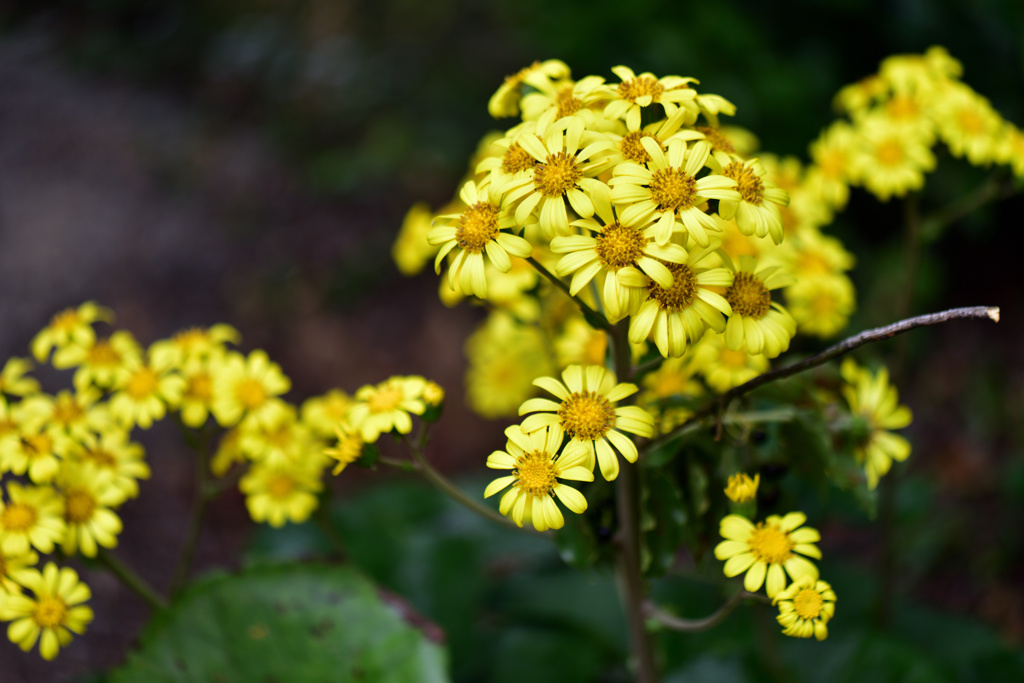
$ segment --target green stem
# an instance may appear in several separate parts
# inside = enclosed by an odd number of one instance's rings
[[[186,440],[196,453],[196,472],[194,496],[185,537],[174,572],[171,587],[172,595],[178,593],[188,581],[195,553],[202,530],[202,524],[207,503],[210,499],[212,490],[209,483],[208,464],[208,430],[204,428],[197,436],[189,432],[179,418],[179,424],[186,435]]]
[[[548,280],[557,288],[571,298],[574,303],[579,307],[588,323],[597,329],[601,329],[611,333],[613,326],[605,317],[577,297],[572,295],[568,286],[565,282],[552,273],[538,261],[531,256],[526,259],[538,272]]]
[[[97,559],[107,568],[127,587],[139,596],[154,610],[161,610],[167,607],[167,600],[154,590],[142,577],[104,548],[99,548]]]

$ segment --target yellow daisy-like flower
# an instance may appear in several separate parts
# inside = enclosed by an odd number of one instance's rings
[[[612,323],[636,311],[643,299],[648,278],[667,288],[672,286],[672,275],[665,263],[681,263],[686,260],[687,253],[680,245],[672,244],[660,246],[653,241],[653,227],[635,226],[617,220],[611,201],[610,190],[603,184],[596,184],[590,194],[595,210],[596,217],[574,221],[572,225],[584,231],[582,235],[556,236],[551,243],[551,251],[557,254],[565,254],[557,264],[556,273],[563,277],[571,273],[570,294],[575,297],[598,274],[603,282],[600,288],[601,299],[608,318]]]
[[[536,413],[523,419],[522,428],[524,432],[531,433],[544,427],[557,426],[570,437],[570,443],[586,446],[587,457],[585,463],[592,471],[596,460],[605,479],[610,481],[618,477],[619,465],[616,451],[630,462],[636,462],[638,455],[637,447],[623,431],[649,438],[653,435],[653,416],[636,406],[616,407],[616,403],[638,391],[636,385],[628,383],[616,383],[615,375],[603,367],[571,365],[562,372],[562,382],[552,377],[536,378],[533,383],[557,397],[558,402],[543,398],[536,398],[525,401],[519,409],[519,414]]]
[[[84,347],[92,346],[95,339],[95,334],[92,324],[98,321],[110,322],[113,318],[112,312],[90,300],[76,308],[68,308],[58,313],[51,319],[50,324],[36,335],[31,342],[31,352],[38,362],[46,362],[52,349],[58,350],[72,345]]]
[[[970,163],[976,165],[986,165],[995,160],[1003,123],[1002,118],[986,99],[968,86],[960,83],[951,83],[936,94],[933,106],[933,115],[940,137],[954,156],[967,158]]]
[[[24,575],[24,570],[34,567],[39,559],[37,553],[30,550],[26,553],[10,553],[3,551],[0,546],[0,604],[2,604],[5,592],[9,595],[21,593],[22,588],[20,581]]]
[[[652,158],[644,165],[626,161],[617,165],[609,182],[612,187],[611,199],[617,204],[627,206],[620,214],[622,222],[629,225],[644,225],[652,219],[656,219],[654,235],[658,245],[667,245],[678,225],[701,246],[709,246],[708,231],[722,232],[718,220],[701,209],[708,199],[740,201],[742,196],[736,189],[736,180],[713,172],[697,180],[697,174],[704,169],[709,157],[711,146],[704,140],[698,140],[688,147],[684,140],[677,138],[668,140],[667,155],[652,138],[644,137],[639,142]]]
[[[537,392],[531,380],[538,373],[550,373],[556,370],[543,336],[536,326],[522,324],[505,312],[495,311],[490,314],[484,324],[471,334],[464,345],[469,364],[465,378],[467,403],[474,412],[487,419],[516,416],[521,403]]]
[[[102,394],[92,387],[83,391],[72,392],[67,390],[62,390],[52,397],[44,394],[36,394],[27,398],[20,404],[21,420],[25,424],[37,421],[47,433],[55,437],[63,435],[69,436],[79,443],[86,443],[92,439],[93,434],[109,427],[113,422],[105,404],[97,402]]]
[[[841,389],[852,414],[866,421],[868,429],[861,442],[855,445],[855,455],[864,465],[869,488],[874,489],[877,485],[879,478],[888,472],[893,461],[905,461],[911,452],[910,443],[904,438],[887,430],[901,429],[909,425],[912,419],[911,411],[907,406],[899,405],[897,388],[889,384],[887,368],[883,368],[874,374],[860,367],[850,358],[845,358],[841,366],[841,374],[847,384]]]
[[[0,502],[0,548],[6,554],[24,554],[29,552],[31,546],[43,553],[53,552],[54,545],[62,541],[65,533],[62,498],[50,487],[23,487],[14,481],[6,484],[7,502]]]
[[[123,330],[115,331],[109,338],[96,339],[90,346],[69,346],[58,350],[53,356],[53,365],[61,369],[77,367],[72,382],[77,391],[84,392],[90,387],[105,389],[113,387],[123,367],[127,364],[141,363],[143,351],[130,332]]]
[[[855,291],[852,282],[844,274],[801,277],[796,283],[785,289],[785,294],[789,310],[797,324],[797,328],[800,333],[826,338],[834,336],[845,327],[856,305]]]
[[[179,368],[185,381],[185,386],[178,405],[178,409],[182,422],[189,427],[196,428],[202,427],[208,420],[213,400],[213,375],[208,359],[193,358],[187,361]]]
[[[47,423],[21,414],[21,410],[16,410],[16,419],[19,424],[18,439],[0,439],[0,471],[7,469],[18,475],[27,475],[35,484],[48,484],[57,474],[63,461],[68,457],[75,448],[75,441],[59,430],[47,430]]]
[[[725,315],[732,314],[732,309],[728,301],[713,289],[733,285],[733,274],[725,267],[710,268],[700,265],[705,259],[713,254],[718,242],[690,253],[684,264],[666,264],[673,276],[673,285],[666,289],[653,280],[648,283],[646,299],[630,321],[629,341],[638,345],[652,335],[661,355],[668,357],[680,357],[686,350],[687,344],[698,341],[708,328],[721,332],[726,326]]]
[[[62,470],[58,485],[64,498],[64,517],[66,524],[66,531],[61,550],[68,556],[79,551],[87,557],[95,557],[99,546],[110,548],[117,547],[117,536],[123,528],[120,518],[112,511],[126,500],[123,490],[115,485],[113,476],[109,471],[96,469],[85,465],[67,465]]]
[[[422,395],[426,382],[422,377],[393,376],[376,385],[366,385],[357,390],[355,397],[357,403],[350,409],[347,419],[352,426],[360,431],[361,436],[366,443],[374,443],[381,433],[385,433],[395,430],[401,434],[409,434],[412,428],[410,414],[422,415],[426,408]]]
[[[258,349],[246,356],[229,350],[224,356],[212,358],[210,367],[213,378],[213,399],[211,410],[221,427],[232,427],[243,419],[269,423],[281,408],[281,402],[275,398],[289,391],[291,384],[289,378],[285,376],[278,364],[271,361],[265,351]]]
[[[581,316],[573,316],[565,322],[555,341],[555,351],[559,367],[564,367],[573,364],[590,365],[603,364],[607,358],[608,346],[608,337],[604,331],[595,329],[588,324]]]
[[[435,214],[426,202],[418,202],[411,207],[404,218],[397,237],[392,246],[391,255],[398,269],[403,275],[411,277],[419,273],[428,262],[436,256],[437,246],[429,244],[427,237]]]
[[[793,637],[809,638],[813,635],[819,641],[824,640],[828,634],[827,623],[834,615],[837,596],[828,583],[805,575],[794,581],[789,587],[775,595],[772,603],[778,605],[779,613],[776,620],[784,627],[783,634]]]
[[[783,228],[779,207],[789,206],[789,196],[787,192],[779,188],[767,177],[764,169],[756,158],[743,162],[735,161],[722,168],[721,174],[736,181],[736,188],[740,195],[740,200],[723,199],[719,205],[719,212],[722,219],[730,220],[734,218],[739,229],[744,235],[755,235],[761,238],[769,235],[775,244],[781,243],[783,238]]]
[[[806,575],[816,579],[818,575],[817,567],[803,556],[821,559],[820,550],[813,544],[820,540],[820,535],[816,529],[801,526],[806,520],[806,516],[799,512],[792,512],[782,517],[774,515],[755,525],[745,517],[733,514],[722,519],[719,532],[726,539],[717,545],[714,552],[716,559],[725,560],[724,573],[729,578],[745,572],[744,586],[747,591],[755,592],[765,583],[768,597],[773,597],[786,587],[786,573],[794,580]]]
[[[241,336],[237,329],[229,325],[221,323],[206,329],[194,327],[177,333],[173,337],[156,341],[149,347],[149,356],[153,364],[162,367],[173,367],[180,368],[191,361],[201,361],[224,352],[228,343],[237,345],[241,340]]]
[[[186,381],[181,375],[170,367],[134,359],[122,365],[115,382],[116,391],[110,399],[109,408],[111,415],[124,426],[136,425],[143,429],[148,429],[154,422],[163,418],[168,408],[174,408],[178,406],[186,388]]]
[[[11,621],[8,631],[8,638],[24,651],[30,650],[38,640],[40,644],[40,655],[47,661],[56,657],[61,647],[65,647],[72,641],[72,633],[81,635],[93,617],[92,609],[83,604],[92,596],[87,585],[79,580],[77,573],[71,568],[59,568],[52,562],[46,564],[42,572],[34,569],[25,569],[20,579],[22,585],[33,593],[33,597],[23,594],[11,595],[0,601],[0,620]]]
[[[448,269],[448,282],[450,287],[466,295],[472,294],[486,299],[488,291],[485,273],[485,257],[499,272],[508,272],[512,267],[511,255],[526,258],[532,254],[532,246],[524,238],[503,231],[515,227],[516,221],[510,210],[511,195],[506,193],[504,185],[493,179],[486,187],[479,187],[470,179],[460,191],[460,197],[467,207],[460,213],[438,217],[427,238],[429,243],[440,247],[435,260],[435,271],[439,273],[443,260],[458,246],[458,251]]]
[[[320,477],[321,458],[306,458],[300,463],[279,464],[255,463],[241,480],[239,487],[246,496],[246,506],[254,522],[266,522],[275,527],[282,527],[286,522],[301,523],[308,519],[317,506],[317,495],[322,488]]]
[[[832,209],[842,209],[849,199],[849,187],[854,169],[852,162],[858,142],[858,137],[851,125],[844,121],[836,121],[819,136],[810,146],[810,155],[815,164],[807,173],[817,177],[816,187],[822,200]]]
[[[319,437],[328,439],[334,436],[337,425],[345,420],[349,410],[355,403],[355,399],[340,389],[332,389],[322,395],[308,399],[301,406],[302,421]]]
[[[365,444],[359,431],[344,423],[336,426],[335,431],[337,442],[335,447],[322,450],[323,454],[338,461],[331,473],[336,476],[350,464],[356,460],[362,455]]]
[[[550,425],[527,434],[518,424],[504,430],[508,440],[505,451],[495,451],[487,458],[487,467],[494,469],[512,470],[512,474],[493,480],[483,493],[485,498],[511,486],[501,499],[499,506],[501,514],[510,516],[519,527],[531,522],[537,530],[560,529],[564,524],[564,518],[555,501],[555,496],[574,513],[580,514],[587,509],[587,501],[581,492],[557,480],[593,481],[592,469],[586,467],[587,451],[581,444],[570,442],[559,455],[565,432],[557,425]]]
[[[122,429],[112,428],[104,431],[92,443],[83,446],[77,457],[81,461],[103,471],[108,471],[111,476],[111,484],[119,490],[124,499],[137,497],[139,490],[138,480],[150,478],[150,468],[144,460],[145,452],[141,444],[130,441],[128,432]]]
[[[743,256],[739,260],[733,282],[724,293],[724,297],[733,310],[726,324],[724,335],[727,347],[735,351],[745,350],[752,354],[763,354],[769,358],[773,358],[789,348],[789,343],[796,331],[796,323],[786,309],[776,302],[772,302],[770,291],[793,283],[792,275],[778,267],[764,267],[755,271],[757,264],[755,258]]]
[[[538,133],[524,132],[515,141],[536,163],[522,178],[513,182],[509,195],[510,201],[520,201],[514,213],[516,225],[526,226],[536,215],[544,239],[551,240],[555,235],[571,233],[566,202],[582,218],[593,216],[594,207],[589,195],[594,185],[600,183],[595,178],[610,166],[607,158],[612,143],[602,138],[581,149],[585,124],[581,118],[571,117],[554,123],[546,129],[538,129]]]
[[[884,115],[869,115],[859,122],[857,129],[862,141],[851,160],[853,174],[865,188],[884,202],[893,196],[902,197],[911,191],[920,189],[924,183],[924,174],[934,169],[936,161],[930,149],[930,140],[913,134]]]
[[[319,446],[309,428],[298,419],[297,409],[289,403],[285,405],[269,419],[261,421],[246,421],[239,425],[239,447],[249,460],[256,461],[264,461],[269,464],[285,466],[299,461],[309,452],[318,450]]]
[[[553,81],[558,81],[568,78],[570,74],[570,69],[563,61],[553,59],[542,62],[536,62],[513,75],[506,77],[503,83],[491,98],[488,104],[488,110],[492,117],[497,118],[513,117],[519,114],[524,85],[539,89],[549,85]]]
[[[706,383],[714,392],[723,393],[752,379],[768,370],[770,361],[762,354],[754,355],[742,350],[732,350],[727,347],[723,334],[710,331],[692,348],[693,364],[704,377]]]
[[[28,359],[16,357],[11,357],[4,365],[0,373],[0,394],[23,396],[38,392],[40,387],[39,383],[35,378],[24,376],[34,367]]]
[[[610,100],[604,110],[604,117],[610,119],[625,119],[629,130],[639,130],[643,109],[654,104],[662,105],[666,117],[671,117],[679,107],[686,108],[694,121],[699,110],[694,101],[697,93],[687,85],[697,80],[689,77],[670,76],[659,78],[648,72],[638,75],[627,66],[615,66],[611,71],[622,80],[614,89],[609,85],[606,92]]]
[[[604,83],[604,78],[597,76],[588,76],[578,81],[565,80],[554,82],[548,81],[540,84],[535,91],[524,96],[521,102],[523,121],[536,120],[539,128],[544,129],[552,123],[563,118],[576,115],[583,116],[585,121],[592,122],[596,118],[591,108],[604,105],[606,95],[605,89],[601,87]]]
[[[737,473],[730,476],[728,480],[726,489],[724,491],[727,497],[734,502],[741,503],[753,500],[756,496],[757,489],[759,484],[759,473],[752,478],[745,473]]]

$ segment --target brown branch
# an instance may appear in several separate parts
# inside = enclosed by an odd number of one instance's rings
[[[692,620],[680,618],[666,612],[652,602],[645,602],[644,609],[647,617],[672,630],[689,633],[703,631],[711,628],[722,622],[739,604],[743,599],[760,599],[764,600],[763,596],[743,590],[739,590],[734,594],[716,611],[707,617],[700,619]]]
[[[733,388],[698,409],[691,417],[669,433],[651,442],[646,448],[653,448],[679,436],[707,416],[722,413],[732,400],[770,382],[788,377],[803,371],[823,364],[866,344],[887,339],[915,328],[939,324],[958,319],[990,319],[998,323],[1000,314],[999,307],[976,306],[946,310],[941,312],[913,317],[882,327],[871,329],[850,337],[818,354],[784,367],[767,372],[743,384]]]

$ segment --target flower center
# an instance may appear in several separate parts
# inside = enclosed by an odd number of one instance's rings
[[[597,254],[605,266],[614,270],[634,264],[642,255],[646,242],[640,230],[623,226],[617,222],[606,227],[596,238],[597,243],[595,249]]]
[[[648,285],[648,300],[653,299],[657,301],[662,309],[671,312],[677,312],[689,306],[692,302],[696,294],[697,286],[696,276],[690,267],[684,264],[666,264],[673,277],[672,287],[665,289],[652,280]]]
[[[878,161],[882,164],[888,166],[896,166],[902,164],[904,160],[904,152],[903,147],[899,140],[891,138],[880,143],[875,150]]]
[[[809,620],[817,619],[821,614],[824,601],[820,593],[812,588],[803,588],[796,596],[793,601],[795,610],[802,619]]]
[[[704,126],[696,126],[694,129],[704,135],[706,140],[711,146],[713,150],[729,153],[735,153],[735,149],[731,142],[715,128]]]
[[[741,368],[746,366],[747,362],[747,354],[742,351],[735,351],[728,349],[722,349],[720,356],[720,360],[723,365],[733,368]]]
[[[43,433],[36,435],[28,435],[23,437],[26,454],[29,458],[34,458],[43,455],[51,454],[53,450],[53,442],[51,438]]]
[[[189,378],[186,392],[186,396],[199,401],[208,401],[212,395],[212,380],[208,373],[203,372],[195,375]]]
[[[655,79],[649,76],[645,76],[625,81],[619,84],[617,89],[618,93],[622,98],[634,103],[640,98],[644,96],[650,96],[652,102],[659,102],[661,96],[664,91],[664,87]]]
[[[248,409],[254,409],[260,407],[267,399],[267,394],[263,386],[256,379],[250,378],[245,378],[237,383],[235,389],[235,395],[237,399],[242,405]]]
[[[557,109],[556,118],[559,119],[576,113],[582,108],[583,102],[574,96],[572,86],[567,86],[560,91],[556,97]]]
[[[604,437],[610,429],[614,426],[615,418],[614,408],[605,396],[592,391],[574,393],[563,401],[558,412],[560,423],[568,435],[583,440],[594,440]]]
[[[978,135],[984,132],[985,128],[983,119],[974,110],[968,109],[961,109],[958,113],[957,120],[961,128],[965,133],[973,135]]]
[[[830,178],[843,178],[846,166],[846,156],[841,150],[831,150],[823,155],[820,163],[820,167],[824,175]]]
[[[480,253],[484,251],[486,244],[494,240],[499,233],[498,220],[499,208],[488,202],[478,202],[465,210],[460,217],[455,237],[457,244],[469,253]]]
[[[750,536],[748,544],[758,560],[771,564],[784,564],[792,555],[791,551],[794,544],[787,534],[777,527],[773,526],[765,526],[764,522],[760,522]]]
[[[516,486],[527,494],[538,497],[550,495],[557,482],[556,478],[559,472],[556,462],[552,460],[548,453],[540,452],[531,452],[520,456],[516,464],[515,475],[517,479]]]
[[[624,135],[619,144],[622,153],[625,159],[640,164],[645,164],[649,162],[651,158],[648,152],[644,148],[641,143],[642,138],[647,137],[654,139],[660,145],[660,140],[655,136],[649,133],[641,131],[634,131]]]
[[[12,532],[25,532],[32,528],[36,523],[38,516],[35,508],[24,504],[16,503],[11,503],[6,506],[0,516],[0,525],[4,530]]]
[[[76,310],[69,308],[56,314],[51,321],[51,326],[57,331],[65,333],[69,332],[80,324],[80,318]]]
[[[95,510],[97,506],[95,498],[90,493],[83,489],[68,489],[65,493],[66,504],[65,517],[68,522],[74,524],[82,524],[92,519]]]
[[[32,618],[40,628],[55,628],[63,624],[67,616],[68,609],[66,604],[61,598],[54,596],[45,596],[39,599],[33,611]]]
[[[52,418],[54,422],[63,425],[68,425],[73,423],[82,417],[85,412],[74,400],[69,394],[63,394],[57,397]]]
[[[534,185],[542,195],[550,197],[562,196],[571,189],[575,188],[582,175],[579,164],[573,154],[564,151],[548,156],[546,162],[538,165],[534,172]]]
[[[134,399],[141,399],[149,396],[156,392],[158,385],[158,381],[156,373],[148,367],[142,366],[131,377],[128,382],[125,389],[126,393]]]
[[[96,366],[114,366],[119,365],[122,359],[120,354],[109,342],[109,340],[98,340],[88,354],[89,364]]]
[[[533,168],[537,162],[528,152],[517,143],[513,143],[508,149],[503,156],[501,165],[502,171],[508,174],[513,174],[517,172]]]
[[[83,453],[83,457],[97,466],[102,468],[115,469],[117,464],[117,459],[108,451],[99,448],[92,450],[87,450]]]
[[[670,167],[656,170],[652,175],[649,187],[652,198],[658,205],[659,209],[663,211],[674,211],[691,207],[695,202],[697,196],[696,179],[678,168]]]
[[[749,272],[741,271],[735,275],[733,284],[726,290],[724,297],[732,307],[734,313],[744,317],[759,319],[766,315],[770,308],[771,299],[769,291],[762,281]]]
[[[899,120],[913,120],[919,116],[920,111],[917,105],[911,97],[905,96],[895,96],[887,103],[886,108],[887,112],[891,118]]]
[[[268,481],[267,491],[270,496],[275,499],[282,500],[290,496],[295,489],[295,482],[287,476],[282,474],[278,474]]]
[[[403,399],[404,394],[400,387],[391,386],[383,388],[374,393],[367,401],[368,407],[372,413],[380,413],[392,411],[399,406]]]
[[[754,173],[752,169],[739,162],[733,162],[725,167],[721,173],[737,182],[737,190],[740,194],[743,201],[759,206],[763,200],[763,184],[760,178]]]

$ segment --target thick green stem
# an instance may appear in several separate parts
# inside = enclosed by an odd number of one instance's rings
[[[155,610],[164,609],[167,605],[167,601],[148,584],[142,577],[104,548],[99,548],[97,559],[107,568],[127,587],[135,593]]]

